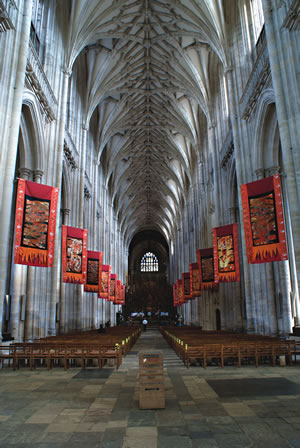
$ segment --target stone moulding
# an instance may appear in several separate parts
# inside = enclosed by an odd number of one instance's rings
[[[225,138],[220,154],[221,163],[220,164],[223,169],[225,169],[227,164],[231,157],[234,151],[234,147],[232,137],[232,131],[231,127],[230,127]]]
[[[91,198],[91,194],[87,186],[85,184],[84,187],[84,198],[88,200]]]
[[[259,51],[251,73],[248,80],[240,100],[240,106],[241,118],[247,121],[252,115],[255,109],[259,99],[260,95],[263,90],[268,84],[270,80],[270,67],[269,58],[265,36],[264,32],[262,32],[262,36],[259,40]]]
[[[282,24],[282,27],[289,29],[290,31],[299,30],[300,28],[300,0],[294,0],[291,5],[284,20]]]
[[[16,12],[17,10],[15,2],[12,0],[0,0],[0,32],[4,32],[11,29],[15,30],[15,26]]]
[[[68,163],[72,170],[74,170],[78,169],[78,165],[79,155],[75,145],[69,131],[67,127],[65,127],[64,151],[64,155]]]
[[[49,83],[43,69],[38,56],[35,50],[31,41],[29,43],[29,49],[27,62],[26,69],[26,79],[28,83],[32,89],[40,103],[42,109],[46,116],[48,121],[50,122],[56,119],[58,106],[57,101]]]

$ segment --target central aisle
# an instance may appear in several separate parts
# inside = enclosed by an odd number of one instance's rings
[[[120,368],[120,369],[129,367],[133,368],[134,366],[138,368],[139,358],[139,352],[148,351],[155,352],[159,351],[163,353],[164,365],[165,368],[172,367],[183,367],[183,363],[174,351],[165,340],[161,334],[158,330],[147,329],[145,332],[142,331],[141,335],[134,346],[131,352],[124,359]]]

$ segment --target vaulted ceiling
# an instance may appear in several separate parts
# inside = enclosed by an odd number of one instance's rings
[[[71,0],[70,23],[65,33],[66,65],[72,67],[79,54],[84,54],[87,68],[86,115],[88,124],[96,112],[98,122],[97,157],[104,170],[106,182],[113,199],[113,203],[122,231],[129,240],[139,231],[150,229],[160,231],[169,241],[179,217],[195,173],[195,168],[202,159],[203,125],[208,126],[213,120],[213,102],[218,86],[218,75],[228,64],[224,7],[231,2],[219,0],[88,0]]]

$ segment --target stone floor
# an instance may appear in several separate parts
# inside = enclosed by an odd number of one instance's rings
[[[10,368],[0,369],[0,447],[35,448],[87,447],[114,448],[248,448],[269,448],[300,447],[300,364],[289,367],[261,367],[244,366],[240,369],[234,366],[216,367],[210,366],[206,370],[199,366],[186,369],[156,330],[146,330],[124,360],[120,369],[116,371],[111,368],[83,371],[78,368],[72,368],[65,372],[62,368],[57,367],[48,372],[43,367],[31,372],[25,367],[15,372]],[[165,374],[166,408],[161,410],[140,410],[138,398],[138,354],[139,350],[162,350],[165,357]]]

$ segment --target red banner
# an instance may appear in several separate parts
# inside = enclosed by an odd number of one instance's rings
[[[121,304],[124,305],[125,305],[125,285],[122,285],[122,289],[121,300]]]
[[[56,214],[59,189],[53,187],[22,179],[18,179],[15,227],[16,230],[14,256],[14,262],[17,264],[42,267],[52,267],[53,263],[56,221]]]
[[[177,291],[177,283],[174,283],[173,286],[173,304],[175,308],[178,304]]]
[[[253,264],[280,261],[288,259],[285,230],[280,179],[280,175],[276,175],[246,184],[241,185],[241,194],[246,244],[247,249],[248,263]]]
[[[96,251],[87,251],[87,269],[86,282],[84,286],[84,291],[89,292],[94,292],[98,293],[100,289],[102,276],[101,277],[102,269],[102,263],[103,253]]]
[[[213,229],[214,268],[217,276],[220,282],[235,282],[240,281],[239,253],[238,244],[238,236],[237,223],[219,227]]]
[[[101,280],[101,286],[99,292],[99,298],[107,300],[109,300],[110,284],[111,266],[109,265],[102,265]]]
[[[193,298],[198,297],[201,295],[201,281],[199,268],[198,263],[193,263],[191,264],[190,265],[190,280],[191,290],[191,294]]]
[[[121,297],[122,291],[122,289],[121,280],[117,280],[116,285],[116,296],[115,301],[114,303],[118,305],[119,304],[121,304],[122,300],[122,295]]]
[[[63,282],[66,283],[85,284],[86,280],[87,262],[87,239],[88,231],[85,229],[76,228],[63,225],[62,228],[62,270]]]
[[[199,271],[200,281],[200,286],[201,290],[216,289],[218,285],[218,278],[216,274],[215,266],[214,261],[214,255],[213,248],[203,249],[197,250],[197,255]]]
[[[178,280],[177,281],[177,302],[179,306],[187,302],[184,298],[184,288],[182,279]]]
[[[186,302],[191,299],[192,299],[191,291],[190,272],[185,272],[187,273],[182,273],[183,291],[184,297],[184,301]]]
[[[110,279],[110,286],[109,301],[110,301],[114,302],[116,297],[116,290],[117,274],[111,274]]]

